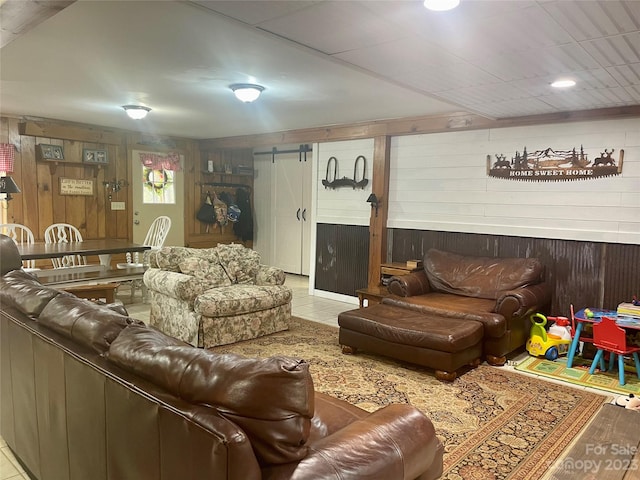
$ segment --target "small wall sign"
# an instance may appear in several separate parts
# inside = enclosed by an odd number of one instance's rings
[[[100,164],[107,164],[108,162],[107,151],[105,150],[83,149],[83,163]]]
[[[75,195],[94,196],[94,180],[90,179],[82,179],[60,178],[59,181],[60,188],[59,190],[61,195]]]
[[[529,154],[526,147],[522,152],[516,151],[511,160],[507,160],[505,154],[496,154],[493,161],[491,155],[487,155],[487,174],[492,177],[515,180],[534,181],[562,181],[582,179],[590,179],[621,174],[624,154],[624,150],[620,149],[617,155],[619,159],[616,163],[615,155],[616,149],[605,148],[599,155],[595,154],[592,161],[588,159],[588,155],[581,146],[578,152],[575,147],[571,150],[555,150],[550,147],[543,150],[537,150]]]
[[[49,160],[51,161],[64,160],[63,150],[62,146],[47,144],[37,144],[37,158],[40,160]]]

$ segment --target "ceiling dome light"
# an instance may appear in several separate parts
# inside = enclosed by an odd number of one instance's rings
[[[456,8],[459,4],[461,0],[424,0],[424,6],[428,9],[434,11],[447,11]]]
[[[559,79],[561,80],[557,80],[552,83],[551,84],[552,87],[557,88],[567,88],[572,87],[576,85],[576,81],[569,79]]]
[[[142,119],[146,117],[151,108],[135,105],[126,105],[122,107],[130,118],[138,120],[138,119]]]
[[[259,85],[255,84],[233,84],[228,87],[234,92],[236,97],[243,102],[248,103],[255,101],[259,97],[261,93],[265,88]]]

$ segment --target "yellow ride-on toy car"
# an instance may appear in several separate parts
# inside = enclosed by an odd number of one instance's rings
[[[552,361],[557,359],[559,355],[567,353],[572,340],[570,331],[567,329],[565,334],[561,336],[556,334],[547,332],[545,328],[547,321],[547,317],[540,313],[534,313],[530,318],[532,325],[530,332],[530,336],[526,344],[526,348],[530,355],[537,356],[544,355],[545,358]],[[549,317],[549,319],[557,320],[557,317]]]

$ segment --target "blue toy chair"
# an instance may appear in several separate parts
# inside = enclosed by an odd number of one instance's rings
[[[588,373],[593,374],[595,370],[599,363],[601,371],[605,371],[604,352],[610,352],[609,366],[608,370],[612,370],[615,357],[617,354],[618,358],[619,381],[620,385],[625,385],[624,370],[624,356],[629,354],[633,356],[638,377],[640,380],[640,362],[638,354],[640,347],[634,346],[627,346],[625,329],[617,325],[614,319],[607,317],[602,317],[601,321],[593,324],[593,343],[597,351]]]

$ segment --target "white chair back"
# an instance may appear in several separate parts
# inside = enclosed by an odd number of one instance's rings
[[[152,247],[151,250],[157,250],[162,247],[170,229],[171,225],[171,219],[167,216],[158,216],[152,223],[148,231],[143,244]],[[140,252],[126,253],[127,264],[117,264],[118,268],[124,268],[132,266],[141,266],[145,264],[145,262],[140,260]],[[142,253],[143,257],[148,254],[149,251]]]
[[[63,243],[80,242],[84,240],[80,232],[75,226],[64,223],[57,223],[51,225],[46,228],[44,233],[45,243]],[[77,266],[88,265],[86,256],[74,255],[70,255],[64,257],[51,259],[54,268],[63,268]]]
[[[0,224],[0,233],[9,236],[17,245],[30,244],[34,244],[34,236],[31,230],[24,225],[12,223]],[[30,270],[35,270],[35,260],[23,260],[23,267]]]
[[[143,244],[150,246],[154,249],[158,249],[162,247],[170,229],[171,225],[171,219],[167,216],[158,216],[153,222],[148,231]]]
[[[117,268],[122,269],[132,267],[141,267],[146,265],[149,251],[157,250],[162,247],[170,229],[171,225],[171,219],[167,216],[158,216],[152,223],[148,231],[143,244],[151,247],[151,249],[142,253],[142,262],[140,256],[140,252],[126,253],[126,263],[118,263]],[[143,301],[147,302],[147,288],[141,280],[134,280],[130,282],[131,288],[131,301],[133,301],[136,289],[141,288],[143,296]]]

